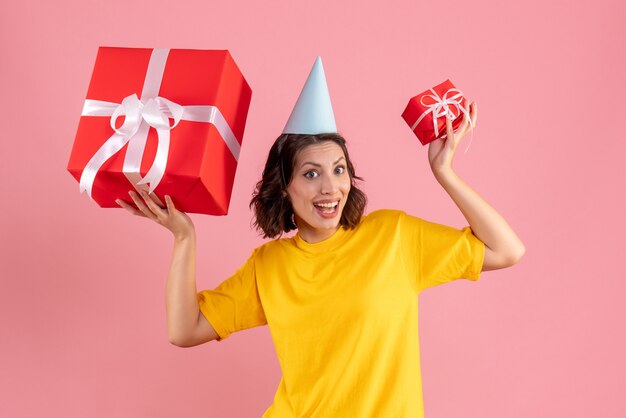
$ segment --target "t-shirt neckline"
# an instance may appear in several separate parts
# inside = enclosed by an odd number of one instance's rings
[[[322,241],[315,243],[307,243],[300,235],[299,230],[294,237],[294,240],[297,247],[307,252],[312,253],[318,253],[328,251],[338,247],[340,243],[344,240],[349,233],[343,226],[340,226],[331,236]]]

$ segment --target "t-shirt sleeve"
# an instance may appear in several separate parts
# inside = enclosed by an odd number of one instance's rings
[[[400,222],[404,245],[404,254],[415,281],[418,293],[422,290],[458,279],[463,278],[475,281],[479,279],[484,259],[484,243],[473,234],[469,226],[459,229],[427,221],[403,213],[400,218]]]
[[[232,276],[225,280],[213,290],[204,290],[197,293],[197,297],[200,310],[207,320],[213,327],[218,335],[217,341],[221,341],[234,332],[266,324],[267,322],[258,292],[253,254]]]

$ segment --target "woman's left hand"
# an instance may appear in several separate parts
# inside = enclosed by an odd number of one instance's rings
[[[433,141],[429,144],[428,155],[431,168],[436,177],[447,172],[452,172],[452,162],[458,145],[463,137],[472,129],[471,126],[475,126],[477,115],[477,107],[475,102],[470,103],[466,100],[465,110],[469,112],[470,118],[465,115],[462,122],[455,133],[452,127],[452,121],[446,117],[446,139],[439,138]],[[472,125],[469,122],[471,117]]]

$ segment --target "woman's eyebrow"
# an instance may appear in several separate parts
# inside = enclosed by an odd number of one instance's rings
[[[322,166],[321,164],[308,161],[302,163],[301,166],[302,167],[308,164],[316,167],[320,167]],[[345,157],[342,156],[333,163],[333,165],[334,165],[338,164],[343,158],[345,161]]]

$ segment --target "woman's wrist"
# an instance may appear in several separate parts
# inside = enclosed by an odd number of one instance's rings
[[[439,183],[443,185],[443,183],[450,180],[454,177],[456,176],[456,174],[451,167],[441,167],[437,168],[433,168],[433,173],[436,179]]]
[[[182,232],[178,232],[173,234],[174,236],[175,242],[183,242],[188,241],[195,240],[196,237],[194,228],[191,230]]]

